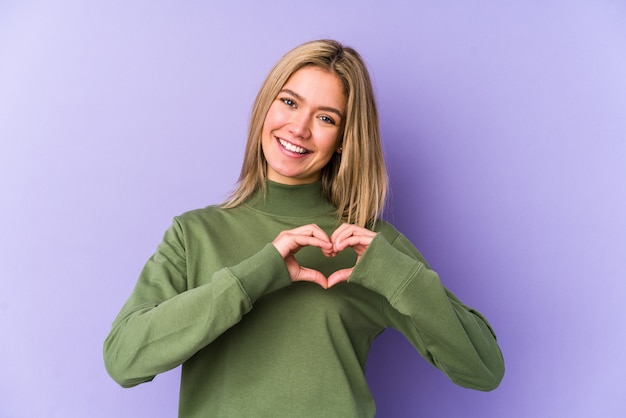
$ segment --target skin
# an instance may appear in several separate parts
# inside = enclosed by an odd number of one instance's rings
[[[312,183],[320,178],[322,168],[326,165],[336,151],[340,154],[341,140],[340,136],[346,100],[340,79],[332,73],[317,67],[304,67],[294,73],[283,87],[269,109],[263,125],[261,142],[263,153],[267,162],[267,179],[277,182],[292,185]]]
[[[333,273],[327,278],[320,271],[300,266],[294,256],[299,250],[307,246],[315,246],[320,248],[325,256],[331,257],[351,246],[357,255],[357,263],[377,234],[369,230],[352,224],[344,223],[334,231],[330,237],[315,224],[311,224],[281,232],[272,243],[284,259],[292,281],[309,281],[317,284],[324,288],[329,288],[341,282],[347,281],[354,267],[339,270]]]
[[[307,184],[319,180],[323,168],[329,161],[335,152],[341,153],[341,133],[346,100],[340,79],[332,73],[317,67],[304,67],[293,74],[287,82],[270,107],[265,119],[262,132],[262,149],[267,162],[267,178],[275,182],[292,185]],[[319,247],[325,256],[332,257],[351,246],[357,254],[357,263],[377,233],[352,224],[343,224],[335,230],[330,237],[317,225],[311,224],[281,232],[272,243],[284,259],[292,281],[309,281],[317,284],[324,288],[329,288],[340,282],[347,281],[354,267],[336,271],[327,278],[319,271],[301,266],[295,258],[295,254],[301,249],[307,246]]]

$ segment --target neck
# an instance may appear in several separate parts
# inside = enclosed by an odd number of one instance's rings
[[[250,198],[246,203],[250,206],[258,210],[275,215],[295,217],[304,217],[332,213],[337,209],[325,198],[320,180],[313,183],[300,185],[289,185],[275,182],[268,180],[263,188],[258,189]]]

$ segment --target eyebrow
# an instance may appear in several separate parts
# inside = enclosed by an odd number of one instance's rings
[[[322,106],[318,108],[323,111],[330,112],[335,114],[341,118],[343,118],[343,115],[341,111],[333,107],[326,106]],[[298,100],[303,102],[307,102],[306,101],[302,96],[295,92],[289,89],[283,89],[278,93],[286,93],[293,96],[294,97]]]

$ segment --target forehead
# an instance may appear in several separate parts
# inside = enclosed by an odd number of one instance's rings
[[[306,66],[294,72],[289,78],[283,87],[283,90],[289,90],[301,96],[308,101],[309,100],[319,102],[324,105],[332,105],[344,108],[346,101],[346,97],[342,80],[333,72],[317,66]]]

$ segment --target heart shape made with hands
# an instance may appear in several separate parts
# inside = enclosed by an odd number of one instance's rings
[[[325,257],[334,257],[340,252],[349,247],[353,249],[357,255],[356,264],[365,252],[377,233],[356,225],[344,223],[335,230],[330,237],[318,225],[312,224],[281,232],[272,243],[276,248],[283,258],[290,275],[292,282],[299,281],[307,281],[315,283],[326,289],[331,287],[338,283],[347,281],[355,267],[337,270],[328,277],[317,270],[301,266],[294,255],[303,248],[310,246],[320,248]]]

